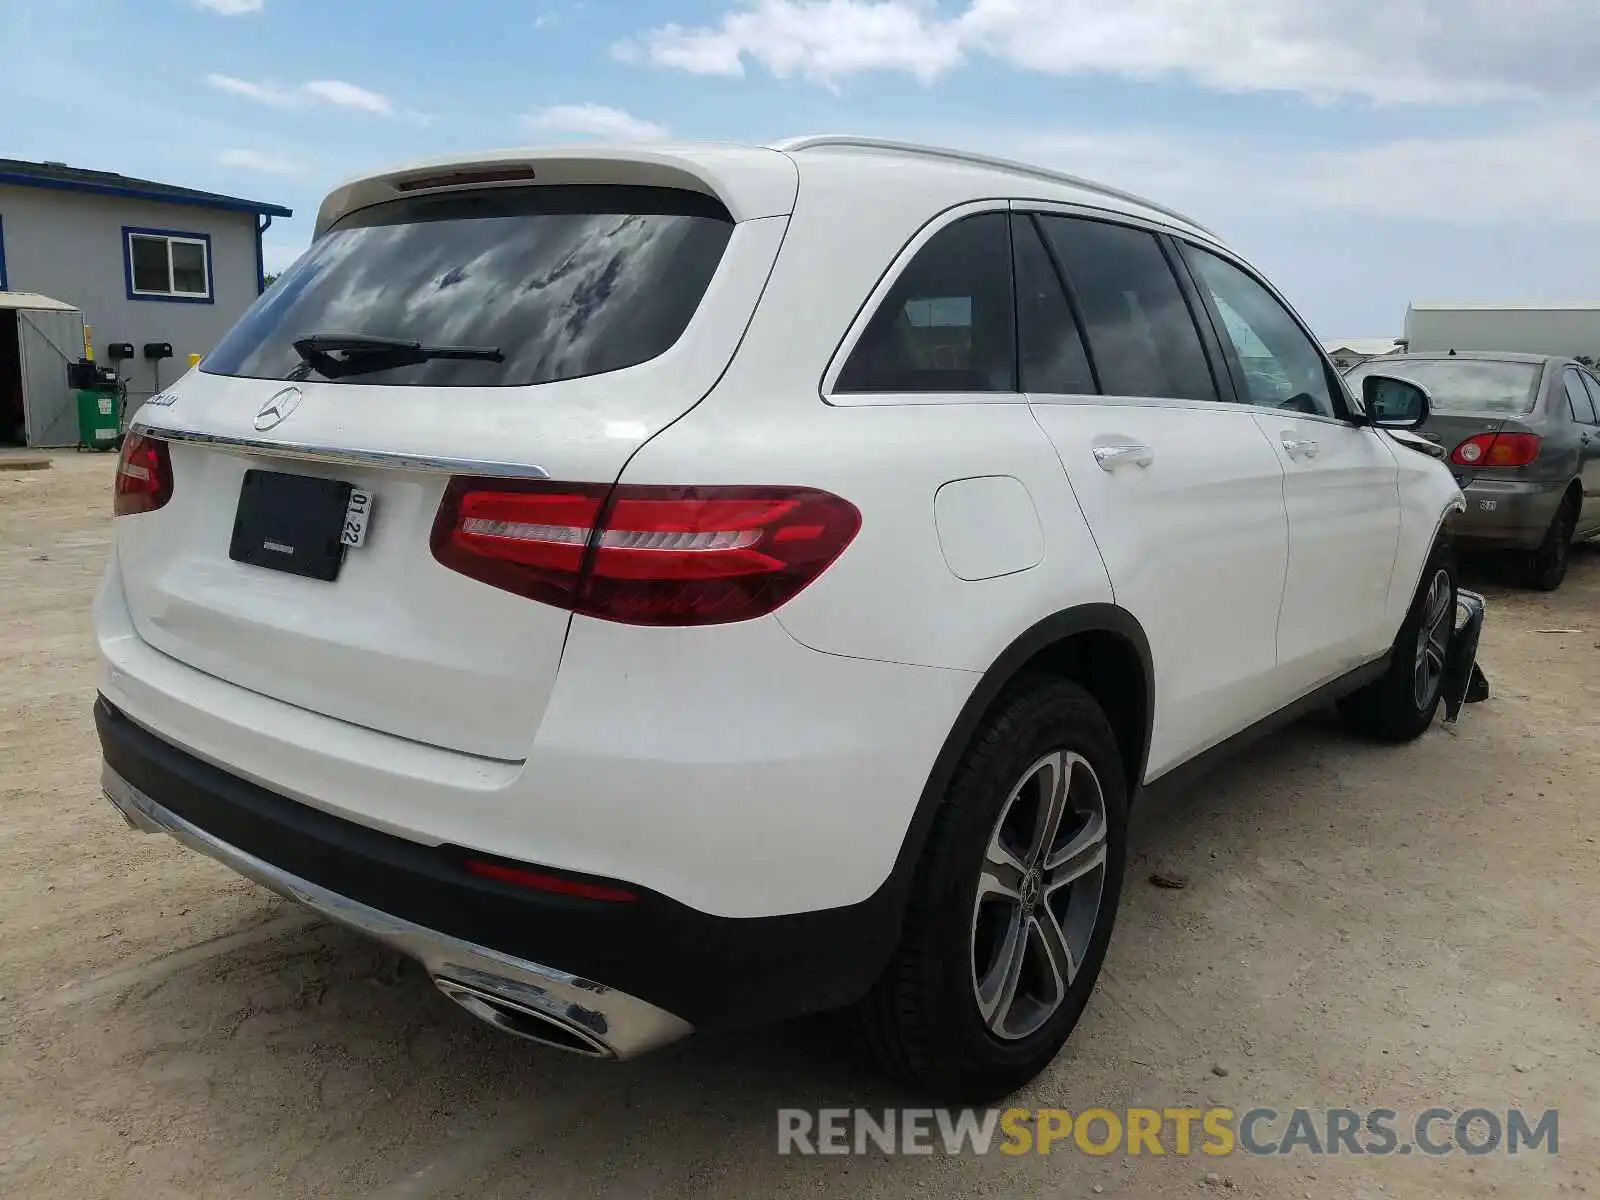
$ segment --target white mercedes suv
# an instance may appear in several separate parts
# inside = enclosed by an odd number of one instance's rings
[[[115,478],[115,549],[94,614],[104,667],[96,711],[108,796],[136,828],[165,831],[258,881],[416,957],[448,996],[500,1029],[595,1056],[627,1057],[694,1031],[852,1006],[886,1067],[928,1094],[973,1100],[1008,1093],[1049,1064],[1084,1009],[1108,945],[1123,879],[1129,807],[1142,791],[1178,785],[1225,750],[1312,706],[1337,700],[1351,728],[1382,740],[1415,738],[1436,716],[1455,630],[1456,586],[1444,522],[1462,498],[1446,467],[1388,433],[1426,418],[1425,390],[1373,376],[1358,401],[1279,294],[1210,231],[1159,204],[1067,176],[972,155],[854,138],[814,137],[768,147],[564,148],[432,162],[342,185],[322,203],[312,245],[198,366],[136,413]]]

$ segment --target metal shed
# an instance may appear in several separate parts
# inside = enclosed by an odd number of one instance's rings
[[[18,443],[33,447],[75,446],[79,441],[75,396],[69,385],[67,367],[82,357],[85,340],[83,312],[71,305],[36,293],[0,292],[0,443]]]

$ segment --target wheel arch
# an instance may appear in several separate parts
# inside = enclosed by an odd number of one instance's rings
[[[1142,783],[1149,750],[1154,711],[1154,669],[1148,639],[1134,615],[1111,603],[1090,603],[1063,610],[1042,619],[1010,643],[981,677],[953,724],[930,770],[890,880],[904,893],[920,857],[932,819],[960,759],[986,715],[1020,682],[1031,675],[1048,675],[1071,679],[1085,687],[1103,707],[1116,735],[1132,801]]]

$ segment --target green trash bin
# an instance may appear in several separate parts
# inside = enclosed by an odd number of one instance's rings
[[[80,445],[85,449],[101,451],[118,449],[120,442],[120,426],[121,416],[118,392],[102,385],[91,388],[79,388],[76,393],[80,439]]]

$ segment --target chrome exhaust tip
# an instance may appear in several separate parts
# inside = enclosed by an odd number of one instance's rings
[[[561,1016],[498,994],[484,987],[441,976],[434,976],[434,983],[443,994],[475,1017],[503,1032],[553,1048],[593,1058],[616,1059],[620,1055],[593,1030],[571,1017]],[[581,1014],[593,1017],[599,1014]]]

